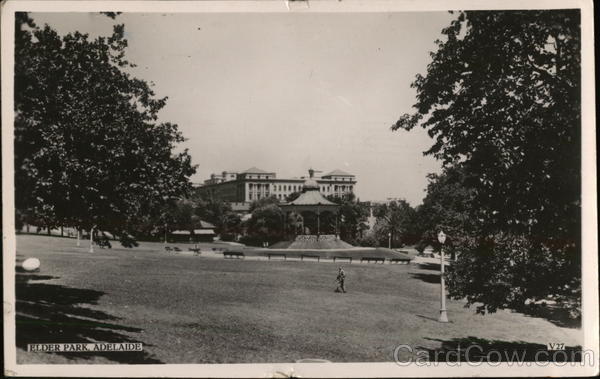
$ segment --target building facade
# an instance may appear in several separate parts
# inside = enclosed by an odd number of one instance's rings
[[[202,184],[197,186],[197,190],[202,197],[209,199],[217,199],[233,203],[249,203],[256,200],[273,196],[284,202],[286,197],[295,192],[300,192],[307,177],[285,179],[277,177],[275,172],[268,172],[254,167],[240,173],[225,171],[220,174],[213,174]],[[339,197],[353,192],[357,182],[355,176],[340,170],[335,170],[315,179],[322,195],[327,196],[333,195]]]

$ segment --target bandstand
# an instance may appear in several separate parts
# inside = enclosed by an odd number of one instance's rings
[[[321,234],[334,235],[338,236],[338,225],[339,205],[326,199],[320,192],[318,184],[314,178],[314,170],[309,169],[309,177],[305,182],[302,188],[302,192],[298,198],[288,203],[279,205],[285,214],[286,221],[290,213],[298,214],[302,219],[302,234],[316,235],[318,239]]]

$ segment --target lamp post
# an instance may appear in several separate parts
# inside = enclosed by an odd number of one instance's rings
[[[391,240],[392,234],[390,231],[388,234],[388,246],[390,250],[391,248]]]
[[[95,227],[94,225],[90,230],[90,247],[89,251],[90,253],[94,253],[93,241],[93,235]]]
[[[438,240],[441,245],[440,251],[441,273],[440,278],[441,276],[441,306],[440,311],[439,322],[447,323],[448,321],[445,298],[445,291],[444,268],[444,253],[443,246],[446,240],[446,236],[444,232],[440,231],[437,236]]]

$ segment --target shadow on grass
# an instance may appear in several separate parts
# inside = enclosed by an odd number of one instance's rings
[[[418,314],[416,316],[420,318],[421,318],[436,322],[439,322],[439,318],[435,318],[430,316],[426,316]],[[453,321],[449,321],[449,323],[453,323]]]
[[[432,273],[411,273],[411,277],[417,279],[421,280],[427,283],[431,283],[438,284],[440,283],[440,268],[441,268],[440,264],[430,263],[419,263],[416,267],[421,270],[435,271]]]
[[[570,315],[569,310],[554,304],[540,305],[542,304],[532,304],[519,310],[521,312],[528,316],[542,318],[560,327],[573,328],[581,328],[581,318],[575,318]]]
[[[38,281],[55,279],[56,277],[17,272],[15,279],[16,293],[16,343],[17,347],[27,351],[27,344],[60,343],[93,343],[97,342],[120,343],[131,343],[140,342],[123,333],[140,333],[142,329],[114,324],[119,318],[85,306],[97,304],[99,299],[104,293],[99,291],[73,288],[49,283],[39,283]],[[79,353],[50,353],[60,355],[70,360],[85,360],[100,356],[115,362],[130,364],[155,364],[163,363],[141,350],[141,352],[101,352]]]
[[[439,273],[441,268],[441,265],[438,263],[419,263],[418,266],[419,269],[426,270],[430,270],[435,271]]]
[[[555,304],[549,304],[543,305],[534,303],[529,305],[524,305],[520,308],[515,311],[517,311],[531,317],[537,317],[542,318],[560,327],[575,328],[581,328],[581,318],[575,318],[571,316],[568,309]],[[439,284],[440,282],[440,264],[430,263],[418,263],[418,269],[432,271],[432,273],[411,273],[411,277],[428,283]]]
[[[432,349],[421,347],[419,349],[427,352],[429,361],[446,362],[546,362],[581,362],[582,356],[582,351],[581,346],[564,346],[564,350],[549,351],[545,345],[520,341],[515,341],[511,342],[498,340],[489,340],[471,336],[464,338],[456,338],[449,340],[445,340],[430,338],[424,338],[430,341],[441,342],[441,347],[436,349]]]
[[[440,283],[440,274],[436,274],[418,273],[411,273],[411,277],[417,279],[424,281],[424,282],[438,284]]]

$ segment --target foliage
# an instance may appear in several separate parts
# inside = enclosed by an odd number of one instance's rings
[[[416,208],[414,225],[418,227],[415,233],[420,234],[420,246],[431,245],[439,249],[439,243],[437,239],[437,234],[441,229],[448,235],[445,243],[447,251],[453,254],[456,246],[464,245],[471,236],[477,233],[478,224],[473,216],[474,212],[471,208],[473,202],[474,190],[466,186],[464,170],[458,166],[452,166],[445,169],[442,174],[428,174],[429,182],[427,189],[427,193],[422,205]]]
[[[204,199],[196,195],[193,199],[195,205],[194,214],[201,220],[212,223],[215,227],[215,232],[218,234],[227,235],[240,233],[241,229],[241,221],[240,216],[233,212],[230,204],[218,199]]]
[[[242,221],[241,216],[233,212],[227,212],[224,216],[220,225],[219,229],[219,233],[222,240],[228,241],[232,241],[236,239],[242,232]]]
[[[420,216],[444,210],[425,229],[430,238],[434,227],[448,227],[453,244],[460,248],[460,255],[449,271],[449,291],[454,298],[466,297],[470,303],[483,302],[482,312],[550,297],[574,304],[579,304],[580,252],[580,183],[581,179],[580,132],[580,15],[578,10],[521,11],[461,11],[451,25],[443,30],[445,41],[436,41],[438,47],[424,77],[418,74],[413,86],[417,92],[416,113],[403,115],[392,128],[409,130],[419,123],[436,141],[426,153],[440,159],[446,167],[462,171],[464,190],[451,195],[452,173],[446,171],[447,178],[432,177],[433,191]],[[463,209],[457,204],[464,201],[467,206]]]
[[[278,206],[280,203],[278,199],[274,196],[269,196],[271,197],[266,197],[253,201],[250,205],[249,210],[252,214],[255,210],[260,209],[269,206],[274,205]]]
[[[335,203],[340,205],[339,212],[339,224],[338,226],[341,239],[352,244],[357,244],[359,239],[363,237],[364,233],[368,230],[367,219],[369,215],[369,210],[367,205],[359,201],[353,193],[349,193],[342,197],[339,197],[331,195],[327,196],[327,199]]]
[[[161,209],[169,200],[178,198],[190,190],[189,177],[196,171],[186,150],[174,154],[175,146],[184,140],[176,125],[158,122],[158,111],[165,106],[166,98],[157,98],[148,84],[129,75],[125,70],[131,65],[125,58],[124,25],[115,25],[112,36],[90,39],[88,35],[75,32],[60,36],[48,26],[39,29],[25,13],[17,13],[15,29],[15,168],[16,208],[22,213],[40,220],[46,226],[71,226],[88,229],[93,227],[119,235],[149,217],[158,215]]]
[[[382,241],[378,238],[378,234],[376,233],[371,232],[363,235],[363,237],[358,239],[356,242],[357,247],[358,246],[365,247],[375,247],[386,246],[388,245],[382,244]]]
[[[189,199],[181,199],[176,201],[174,205],[171,209],[171,215],[173,222],[168,226],[172,229],[191,231],[200,226],[201,218],[196,214],[197,204],[193,200]]]
[[[284,239],[284,225],[285,215],[279,206],[279,201],[274,197],[268,197],[253,202],[250,206],[251,217],[247,222],[247,233],[250,241],[257,242],[264,242],[273,243],[278,241]]]
[[[376,218],[376,225],[374,229],[376,239],[385,246],[388,246],[388,242],[389,234],[391,234],[391,243],[393,247],[402,246],[406,244],[411,244],[417,241],[418,237],[415,232],[415,225],[414,221],[415,215],[415,210],[411,207],[409,203],[404,200],[394,201],[388,203],[376,205],[373,214]]]

